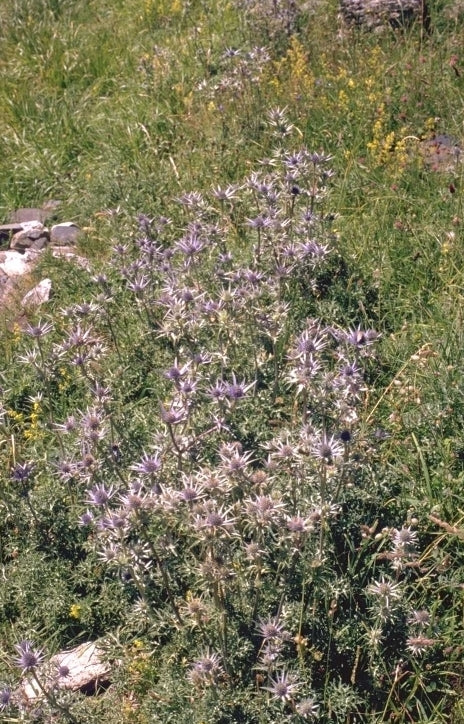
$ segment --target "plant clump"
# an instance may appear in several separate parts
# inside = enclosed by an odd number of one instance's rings
[[[73,560],[74,592],[62,585],[61,596],[74,626],[92,615],[71,594],[95,586],[118,592],[118,626],[109,627],[103,616],[94,626],[123,668],[114,690],[130,698],[129,710],[166,722],[187,708],[192,721],[353,721],[386,715],[393,701],[416,717],[424,707],[432,711],[438,699],[430,683],[443,641],[440,618],[447,599],[430,601],[424,593],[425,582],[434,580],[438,569],[424,548],[417,520],[397,506],[380,460],[386,435],[379,435],[369,403],[369,377],[378,361],[379,332],[358,322],[345,325],[338,310],[323,304],[331,290],[325,278],[336,252],[330,207],[331,156],[291,146],[293,127],[284,108],[272,108],[266,119],[274,150],[241,183],[181,194],[176,200],[176,218],[139,216],[134,237],[114,244],[111,261],[94,275],[88,298],[25,327],[20,352],[38,430],[32,438],[22,411],[11,409],[11,393],[3,389],[2,424],[6,438],[16,440],[9,480],[2,493],[8,531],[22,525],[25,549],[58,550],[58,556]],[[42,716],[80,722],[86,702],[59,689],[43,692]],[[28,638],[17,643],[10,665],[39,683],[45,651]],[[0,694],[1,709],[35,716],[14,698],[12,675]],[[5,578],[14,578],[15,554],[4,552]],[[13,629],[20,625],[20,611],[12,609]]]

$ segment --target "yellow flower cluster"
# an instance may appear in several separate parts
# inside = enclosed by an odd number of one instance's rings
[[[146,0],[144,10],[146,16],[150,16],[154,10],[160,16],[168,16],[176,15],[182,12],[183,8],[183,4],[181,0]]]
[[[66,368],[59,368],[60,381],[58,383],[58,388],[60,392],[66,392],[70,386],[72,378],[69,372]]]
[[[286,99],[296,100],[302,96],[307,100],[312,93],[314,88],[314,77],[310,67],[308,56],[306,51],[298,39],[293,36],[286,54],[283,58],[275,63],[272,76],[268,82],[274,90],[283,90],[285,94]]]
[[[405,137],[408,135],[408,128],[402,128],[399,132],[391,131],[386,131],[387,119],[385,111],[385,104],[381,103],[377,110],[377,117],[373,125],[371,141],[367,142],[367,148],[372,160],[376,166],[387,165],[396,175],[402,172],[409,159]]]
[[[20,325],[17,323],[15,323],[12,328],[12,341],[14,345],[18,344],[22,337],[22,331]]]
[[[41,428],[40,421],[41,413],[42,409],[41,404],[39,400],[34,400],[32,404],[32,409],[29,417],[29,421],[25,422],[27,426],[23,434],[25,440],[32,442],[38,440],[43,436],[43,432]]]
[[[373,160],[376,165],[381,165],[387,162],[394,143],[394,132],[385,133],[385,105],[383,102],[378,108],[377,113],[377,117],[373,125],[372,134],[372,140],[367,143],[368,150]]]
[[[24,416],[23,413],[19,412],[16,411],[11,408],[7,408],[7,413],[8,417],[16,423],[18,424],[22,424],[24,420]]]
[[[70,606],[69,612],[69,616],[74,619],[78,620],[81,618],[81,614],[82,608],[80,604],[75,603]]]

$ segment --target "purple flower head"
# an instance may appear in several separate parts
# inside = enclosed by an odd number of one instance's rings
[[[172,381],[177,385],[180,381],[186,374],[188,370],[191,365],[191,361],[181,367],[176,363],[169,368],[164,374],[166,378]]]
[[[186,420],[186,410],[182,408],[176,408],[172,406],[170,408],[166,408],[162,405],[160,405],[161,418],[166,424],[170,426],[178,424]]]
[[[19,463],[14,466],[11,471],[11,479],[16,482],[26,483],[30,479],[35,468],[35,464],[31,462],[20,464]]]
[[[244,269],[242,275],[244,280],[252,286],[258,286],[265,277],[264,273],[260,272],[250,269]]]
[[[226,391],[226,386],[221,380],[217,380],[215,384],[209,387],[206,391],[207,396],[213,400],[218,402],[224,399]]]
[[[237,448],[231,455],[225,455],[220,452],[222,470],[228,475],[243,475],[253,461],[252,456],[252,452],[241,453]]]
[[[85,317],[96,313],[101,309],[98,305],[93,302],[84,302],[84,303],[73,305],[72,311],[76,316],[81,317]]]
[[[183,488],[179,492],[179,499],[183,501],[188,503],[192,503],[198,500],[203,497],[203,486],[195,480],[192,480],[187,477],[183,481]]]
[[[257,526],[267,526],[280,520],[281,517],[285,510],[285,505],[281,499],[272,497],[268,495],[259,495],[245,500],[246,510],[252,522]]]
[[[359,350],[371,345],[378,339],[379,335],[376,331],[372,329],[368,330],[362,330],[359,326],[355,329],[350,328],[347,333],[346,331],[345,338],[347,342],[355,347]]]
[[[344,449],[340,442],[338,442],[334,436],[329,437],[324,433],[315,437],[311,450],[313,456],[328,465],[332,465],[335,461],[343,456]]]
[[[0,689],[0,710],[1,712],[5,710],[9,705],[11,701],[12,693],[11,689],[8,687],[4,687]]]
[[[224,511],[222,506],[216,510],[207,511],[204,517],[197,517],[195,524],[196,528],[205,532],[209,536],[215,536],[223,534],[228,534],[234,527],[235,519],[228,516],[229,511]]]
[[[298,451],[296,447],[291,445],[288,441],[284,440],[277,440],[270,442],[272,443],[268,446],[272,448],[271,457],[274,460],[280,460],[282,461],[287,460],[289,461],[296,458],[298,454]]]
[[[235,401],[243,398],[250,389],[254,386],[254,382],[247,384],[243,381],[242,382],[238,382],[234,373],[232,373],[232,382],[225,382],[223,386],[225,396],[230,400]]]
[[[272,109],[268,113],[268,122],[271,127],[275,129],[275,131],[278,135],[285,136],[291,133],[294,127],[294,125],[288,120],[287,113],[287,107],[281,108],[277,107]]]
[[[53,425],[54,429],[64,434],[68,434],[74,432],[77,428],[77,424],[76,420],[74,416],[68,416],[68,417],[63,424],[56,423]]]
[[[99,559],[108,564],[115,563],[119,563],[120,550],[119,546],[115,545],[114,543],[110,543],[109,545],[105,547],[97,553]]]
[[[114,490],[113,485],[107,488],[102,484],[100,485],[95,485],[94,487],[87,491],[87,502],[92,505],[99,507],[104,506],[111,498],[114,494]]]
[[[218,678],[223,672],[223,668],[221,662],[221,656],[217,653],[212,653],[208,651],[194,661],[190,669],[188,677],[193,685],[200,686],[210,686],[214,684]]]
[[[158,453],[151,455],[144,453],[141,460],[137,463],[130,466],[130,469],[139,474],[143,476],[149,476],[155,474],[160,471],[161,467],[161,461]]]
[[[100,404],[100,405],[107,401],[111,399],[110,388],[102,386],[97,380],[91,388],[91,392],[93,396]]]
[[[339,437],[342,442],[346,445],[351,442],[352,438],[352,434],[349,429],[344,429],[339,433]]]
[[[140,213],[137,217],[137,221],[140,229],[143,233],[148,234],[150,231],[151,225],[153,221],[154,220],[149,218],[149,217],[142,213]]]
[[[64,345],[65,349],[76,348],[91,346],[96,342],[96,338],[92,336],[92,328],[83,329],[79,323],[69,334],[67,339]]]
[[[221,202],[230,201],[236,198],[239,187],[235,185],[230,185],[225,188],[217,187],[213,189],[212,193],[214,197]]]
[[[404,526],[400,529],[394,529],[392,532],[392,538],[394,547],[403,549],[408,550],[413,550],[417,543],[418,537],[416,532],[411,529],[411,527],[404,527]]]
[[[102,428],[103,418],[102,413],[97,408],[87,409],[87,412],[82,416],[81,425],[82,430],[85,436],[95,442],[103,438],[105,433]]]
[[[333,156],[329,155],[325,155],[320,153],[312,152],[314,153],[309,154],[308,159],[312,164],[316,166],[319,165],[323,165],[327,163],[332,160]]]
[[[147,495],[143,493],[139,493],[131,491],[124,495],[120,496],[120,501],[128,513],[137,511],[143,508],[147,499]]]
[[[203,196],[198,192],[184,193],[181,197],[177,198],[179,202],[186,207],[194,209],[199,209],[205,206],[205,202]]]
[[[408,620],[409,624],[418,626],[419,628],[423,628],[428,626],[431,622],[431,617],[430,613],[426,610],[413,610]]]
[[[244,547],[244,553],[247,560],[253,563],[262,560],[263,556],[265,555],[265,551],[259,547],[259,543],[252,541],[245,544]]]
[[[312,328],[304,330],[296,340],[296,343],[290,357],[293,359],[299,359],[304,358],[310,355],[316,354],[325,348],[327,344],[327,334],[317,326],[312,327]]]
[[[93,523],[93,515],[88,509],[86,512],[81,515],[78,521],[80,525],[84,527],[89,525]]]
[[[98,462],[94,456],[90,452],[86,452],[81,459],[78,464],[78,468],[83,471],[83,473],[88,475],[95,471],[96,467],[98,466]]]
[[[228,492],[230,488],[230,484],[225,476],[215,470],[211,470],[204,468],[198,475],[199,484],[210,493],[216,494],[218,493],[222,494]]]
[[[38,339],[44,336],[50,332],[53,328],[53,324],[48,322],[39,321],[36,325],[27,324],[25,328],[25,332],[30,336],[36,339]]]
[[[283,670],[274,677],[269,677],[269,685],[263,688],[271,693],[274,698],[283,701],[288,701],[292,700],[294,695],[301,685],[296,676]]]
[[[225,58],[233,58],[238,57],[240,56],[242,51],[239,49],[233,48],[231,47],[227,47],[224,52],[222,57]]]
[[[313,530],[312,524],[307,520],[298,515],[287,517],[286,522],[286,526],[290,533],[297,534],[302,534],[307,532]]]
[[[191,395],[195,392],[198,385],[198,382],[188,378],[179,383],[178,388],[181,393],[185,396]]]
[[[289,638],[289,633],[285,631],[282,623],[280,623],[278,617],[274,617],[267,620],[260,619],[260,620],[257,626],[257,630],[260,636],[265,640],[281,640]]]
[[[127,254],[129,249],[128,244],[118,243],[112,247],[112,251],[117,255],[123,257]]]
[[[193,233],[192,233],[185,237],[175,244],[175,249],[183,254],[187,259],[187,264],[198,253],[205,247],[205,241],[200,238]]]
[[[43,662],[44,658],[43,650],[33,648],[33,643],[25,639],[15,646],[18,653],[17,657],[14,661],[17,667],[21,669],[23,674],[32,670],[33,670]]]
[[[272,219],[268,216],[260,215],[251,219],[247,219],[248,224],[251,228],[259,230],[263,229],[268,228],[272,225]]]
[[[137,296],[141,296],[143,292],[149,284],[149,277],[143,274],[139,274],[134,277],[133,281],[127,283],[127,288],[131,291]]]

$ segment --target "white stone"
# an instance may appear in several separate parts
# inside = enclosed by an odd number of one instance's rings
[[[52,284],[51,279],[47,278],[40,282],[24,296],[21,302],[22,306],[38,306],[49,300]]]
[[[112,668],[110,663],[104,660],[104,654],[101,648],[94,642],[86,642],[68,651],[61,652],[52,657],[48,663],[41,666],[37,669],[37,675],[43,686],[48,689],[56,688],[76,691],[83,687],[90,686],[98,688],[98,683],[107,681]],[[19,696],[29,702],[43,698],[43,693],[33,679],[25,678],[20,686]],[[59,674],[65,667],[67,672],[65,676]]]
[[[33,220],[33,221],[22,222],[20,225],[24,231],[38,230],[42,230],[45,228],[43,223],[37,220]]]
[[[54,258],[63,258],[69,261],[72,261],[85,270],[91,272],[91,265],[88,259],[77,255],[66,246],[54,246],[52,249],[52,254]]]
[[[32,250],[27,250],[22,254],[13,250],[8,250],[6,251],[0,252],[0,269],[9,277],[21,276],[30,272],[33,264],[37,258],[37,253]]]

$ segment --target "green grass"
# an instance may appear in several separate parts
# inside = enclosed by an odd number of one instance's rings
[[[190,345],[215,340],[227,354],[219,374],[251,375],[253,350],[263,345],[257,397],[234,419],[233,434],[252,449],[292,424],[301,401],[283,389],[271,394],[272,365],[309,315],[333,326],[375,328],[381,335],[375,358],[367,364],[368,389],[359,415],[360,512],[356,510],[356,495],[348,492],[342,503],[348,520],[335,524],[328,543],[330,565],[301,575],[311,576],[314,641],[300,659],[323,700],[323,721],[464,722],[462,651],[462,537],[464,514],[463,374],[464,214],[462,193],[464,162],[438,173],[424,162],[421,143],[437,134],[448,134],[464,147],[464,69],[461,65],[464,25],[445,2],[431,5],[432,33],[424,34],[419,26],[376,34],[344,27],[331,0],[303,4],[290,34],[259,15],[233,1],[121,0],[12,0],[0,7],[0,218],[17,208],[60,198],[59,220],[73,220],[86,230],[79,251],[91,259],[94,273],[105,272],[113,291],[96,326],[109,351],[90,371],[111,386],[111,440],[120,442],[124,461],[135,461],[151,443],[161,403],[169,404],[169,389],[162,373]],[[7,644],[0,663],[0,682],[13,680],[8,655],[19,638],[39,635],[51,650],[105,635],[124,664],[123,673],[102,701],[77,702],[78,721],[269,723],[239,675],[194,701],[185,676],[191,648],[198,651],[199,630],[178,630],[164,610],[146,623],[131,613],[138,592],[129,592],[104,567],[76,521],[85,489],[58,488],[51,472],[60,456],[46,417],[62,419],[91,405],[89,380],[66,362],[48,378],[17,363],[31,343],[20,331],[26,320],[7,308],[0,330],[1,383],[7,415],[0,451],[5,472],[0,505],[4,517],[0,555],[9,587],[0,597],[0,636]],[[276,140],[267,122],[270,109],[283,107],[293,126],[285,147],[329,154],[335,175],[325,181],[330,192],[319,208],[334,217],[324,233],[334,250],[314,292],[303,272],[287,292],[290,309],[286,331],[272,347],[245,314],[183,343],[159,333],[160,306],[146,308],[131,296],[111,254],[115,243],[127,243],[133,256],[137,214],[172,219],[163,243],[172,244],[182,236],[188,219],[177,199],[186,192],[199,191],[210,199],[213,188],[242,183],[275,148]],[[410,602],[437,613],[439,646],[422,665],[420,656],[395,674],[385,663],[401,645],[405,620],[391,624],[381,666],[366,641],[372,631],[367,603],[361,611],[357,593],[379,566],[376,555],[389,547],[381,529],[410,525],[415,519],[421,546],[420,566],[408,576]],[[39,314],[54,319],[57,338],[67,329],[62,309],[98,297],[87,273],[45,254],[33,278],[51,277],[55,294]],[[243,194],[233,211],[207,210],[208,223],[218,222],[237,257],[251,264],[250,230],[245,220],[256,214],[252,195]],[[39,472],[30,493],[13,488],[7,472],[14,464],[35,459]],[[383,710],[374,710],[362,694],[364,671],[383,692]],[[231,634],[237,672],[249,656],[239,625]],[[215,269],[206,265],[184,283],[216,285]],[[362,526],[378,521],[371,543],[349,544]],[[297,617],[297,573],[289,571],[290,617]],[[191,552],[185,537],[179,560],[168,559],[178,577]],[[338,643],[339,660],[318,650],[325,637]],[[297,722],[296,714],[271,704],[269,716]],[[216,437],[191,455],[214,458]],[[342,626],[335,615],[338,597],[351,612]],[[34,427],[34,395],[42,391],[39,428]],[[376,427],[390,434],[379,448],[372,445]],[[105,471],[118,476],[115,461],[105,452]],[[350,574],[337,569],[337,545]],[[234,602],[233,621],[246,602]],[[189,593],[179,586],[174,595],[180,600]],[[359,646],[355,664],[346,652]],[[69,616],[70,607],[79,604],[79,616]],[[255,53],[266,45],[267,57]],[[271,616],[272,593],[266,591]]]

